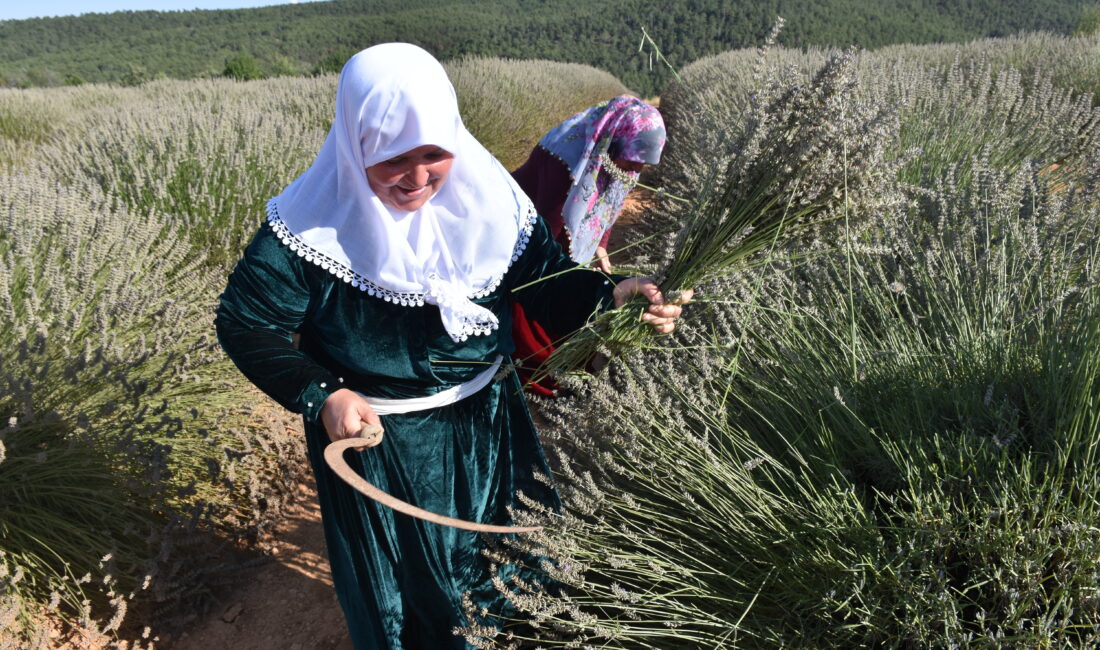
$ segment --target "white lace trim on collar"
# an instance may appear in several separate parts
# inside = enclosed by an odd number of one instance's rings
[[[279,239],[300,257],[318,266],[347,283],[371,295],[402,306],[424,306],[427,292],[398,292],[383,287],[341,263],[305,244],[300,237],[292,233],[279,215],[273,198],[267,205],[267,222]],[[519,227],[519,233],[509,263],[509,268],[524,252],[532,232],[537,216],[534,206],[528,202]],[[494,277],[483,287],[475,290],[465,298],[471,300],[487,296],[497,289],[508,269]],[[463,323],[460,341],[470,335],[489,334],[494,328],[478,322]]]

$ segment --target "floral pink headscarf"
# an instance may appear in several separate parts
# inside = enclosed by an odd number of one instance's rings
[[[664,123],[659,111],[636,97],[622,95],[591,107],[569,118],[550,131],[540,140],[539,145],[564,162],[573,181],[562,211],[564,224],[569,233],[572,260],[583,263],[591,259],[605,232],[612,227],[633,184],[624,182],[620,178],[636,181],[638,174],[614,169],[614,176],[602,171],[606,159],[621,159],[655,165],[659,160],[666,138]]]

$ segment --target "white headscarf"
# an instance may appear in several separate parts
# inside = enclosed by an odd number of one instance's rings
[[[494,314],[470,301],[494,291],[512,262],[523,252],[535,218],[534,206],[503,167],[463,126],[454,90],[442,66],[428,52],[411,44],[393,43],[371,47],[356,54],[345,64],[339,79],[334,123],[313,165],[268,203],[268,221],[283,241],[307,259],[373,296],[406,306],[438,305],[446,332],[457,342],[471,335],[488,334],[499,326]],[[438,192],[416,211],[408,212],[386,206],[370,188],[364,169],[424,145],[435,145],[454,155],[450,174]]]

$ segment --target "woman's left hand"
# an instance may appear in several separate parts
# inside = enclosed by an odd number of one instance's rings
[[[611,273],[612,269],[607,249],[602,246],[597,246],[595,253],[594,259],[592,263],[592,267],[605,273]]]
[[[693,289],[682,290],[678,299],[667,303],[658,287],[651,278],[643,277],[633,277],[622,281],[616,285],[613,293],[616,307],[624,305],[634,296],[642,296],[648,299],[651,304],[642,314],[641,320],[649,324],[657,333],[666,334],[674,331],[676,319],[680,316],[682,309],[681,305],[690,301],[693,296]]]

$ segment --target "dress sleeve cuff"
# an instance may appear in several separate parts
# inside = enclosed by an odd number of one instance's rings
[[[311,381],[302,392],[298,399],[298,406],[305,419],[310,422],[320,422],[320,415],[325,400],[334,392],[342,387],[342,382],[334,378],[328,379]]]

